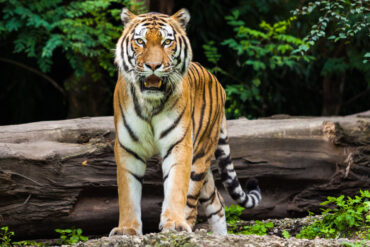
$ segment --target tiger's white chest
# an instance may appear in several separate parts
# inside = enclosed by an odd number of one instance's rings
[[[117,129],[119,141],[124,145],[144,159],[148,159],[154,155],[159,154],[163,157],[173,143],[183,135],[184,127],[180,122],[175,126],[173,126],[176,119],[178,118],[179,114],[176,110],[170,110],[165,108],[159,113],[148,120],[142,119],[136,112],[133,104],[131,104],[125,108],[124,114],[126,125],[122,119],[118,119]]]

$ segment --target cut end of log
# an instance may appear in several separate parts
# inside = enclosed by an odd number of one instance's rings
[[[340,143],[339,139],[343,138],[344,132],[343,134],[343,130],[338,123],[334,122],[324,121],[323,124],[322,129],[325,136],[328,140],[330,143],[335,144],[335,145]]]

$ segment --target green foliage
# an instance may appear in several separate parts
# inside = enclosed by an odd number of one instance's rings
[[[14,232],[8,230],[10,229],[6,226],[0,228],[0,242],[1,246],[6,247],[11,246],[11,239],[14,235]]]
[[[233,234],[237,227],[237,222],[240,221],[240,217],[244,209],[244,208],[238,205],[233,204],[229,207],[225,206],[225,214],[226,220],[228,224],[228,232]]]
[[[254,234],[257,235],[266,235],[268,230],[274,227],[274,225],[272,222],[268,222],[264,223],[260,221],[257,220],[254,225],[248,226],[244,226],[242,231],[239,233],[246,235]]]
[[[328,197],[326,201],[322,202],[321,205],[325,206],[329,205],[333,207],[322,210],[323,218],[314,222],[310,225],[302,228],[301,232],[296,235],[296,238],[302,238],[313,239],[317,237],[331,238],[348,237],[352,237],[370,240],[370,193],[368,190],[362,191],[361,189],[360,195],[353,198],[342,195],[338,197]],[[257,220],[252,226],[241,226],[237,224],[244,208],[237,205],[232,205],[229,207],[225,207],[226,218],[228,225],[228,232],[231,234],[235,233],[248,235],[249,234],[263,235],[267,234],[268,230],[274,227],[273,222],[268,222],[264,223]],[[291,236],[288,231],[284,230],[281,235],[285,238],[290,238]],[[347,246],[363,246],[355,244],[357,245],[350,244]],[[312,216],[312,211],[308,213]]]
[[[9,231],[8,225],[0,228],[0,244],[2,247],[19,246],[43,246],[43,244],[35,241],[25,240],[21,241],[13,242],[12,241],[13,236],[15,235],[13,231]]]
[[[349,45],[355,36],[367,31],[368,32],[370,28],[369,15],[370,9],[368,0],[340,0],[336,1],[324,0],[320,0],[316,1],[310,2],[308,4],[291,12],[294,17],[304,16],[308,15],[313,16],[317,16],[316,23],[312,26],[310,31],[304,40],[312,46],[322,38],[326,37],[329,40],[336,42],[343,40]],[[327,37],[328,29],[329,25],[334,27],[329,34],[331,36]],[[365,61],[369,61],[369,58],[365,56]]]
[[[370,52],[367,52],[364,56],[365,60],[364,58],[363,63],[367,63],[368,61],[369,59],[370,61]]]
[[[56,232],[60,234],[60,239],[58,242],[58,244],[74,244],[80,241],[84,242],[88,240],[88,237],[82,235],[82,229],[72,227],[74,228],[68,229],[55,229]]]
[[[55,231],[60,234],[60,239],[56,242],[61,245],[64,244],[74,244],[79,242],[80,241],[84,242],[88,240],[88,237],[82,235],[82,229],[72,227],[74,228],[68,229],[56,229]],[[44,244],[36,242],[36,241],[29,240],[25,240],[14,242],[11,240],[14,235],[14,231],[9,231],[9,228],[6,226],[0,228],[0,244],[2,247],[19,246],[45,246]]]
[[[330,208],[323,210],[322,215],[324,216],[322,220],[315,221],[312,225],[303,227],[301,231],[296,237],[299,238],[305,238],[312,239],[316,237],[334,238],[343,237],[349,237],[356,236],[365,239],[370,239],[370,213],[369,215],[370,207],[370,192],[366,190],[367,191],[360,191],[360,196],[355,196],[354,198],[348,197],[345,199],[344,195],[337,197],[328,197],[326,201],[320,204],[325,205],[331,204],[336,206],[334,208]]]
[[[343,95],[343,104],[338,106],[346,109],[350,106],[354,107],[353,95],[361,95],[363,101],[356,101],[364,106],[365,90],[370,87],[369,66],[364,65],[370,58],[368,50],[369,30],[369,6],[368,1],[351,1],[347,0],[333,1],[324,0],[299,2],[295,1],[287,1],[283,8],[279,1],[252,2],[240,0],[235,3],[234,10],[226,16],[227,24],[233,28],[233,33],[221,27],[224,32],[218,38],[207,39],[203,47],[204,53],[212,72],[217,74],[220,81],[226,89],[227,95],[226,112],[228,118],[237,118],[243,116],[251,118],[284,112],[288,114],[301,114],[304,110],[313,111],[307,114],[320,114],[320,107],[324,107],[322,100],[328,93],[323,91],[323,77],[328,81],[339,81],[345,87],[341,92],[333,90],[329,93]],[[354,80],[347,79],[355,74],[360,76],[354,86]],[[293,12],[288,9],[294,9],[303,4],[304,5]],[[300,104],[305,105],[303,109],[298,110]],[[278,12],[285,7],[285,12]],[[354,89],[361,86],[361,90]]]
[[[12,242],[12,246],[18,246],[16,247],[27,246],[37,246],[41,247],[46,245],[45,244],[39,243],[35,241],[28,240],[24,240],[22,241]]]
[[[283,230],[282,232],[282,236],[287,239],[290,238],[291,238],[291,237],[290,233],[286,230]]]
[[[227,220],[228,223],[233,222],[240,220],[240,217],[242,213],[244,210],[244,208],[238,205],[233,204],[229,207],[225,206],[225,216]]]
[[[219,48],[215,47],[215,42],[213,41],[209,41],[208,43],[203,45],[204,53],[206,57],[209,62],[215,65],[217,65],[218,62],[221,57],[221,56],[218,51],[218,49]],[[215,71],[211,68],[210,71],[213,72]]]
[[[235,233],[247,235],[251,234],[260,235],[266,235],[268,229],[274,227],[274,224],[271,222],[264,223],[260,221],[257,220],[254,225],[248,226],[244,226],[240,229],[238,229],[237,222],[240,221],[240,217],[244,209],[244,208],[238,205],[233,204],[229,207],[225,206],[225,214],[228,225],[228,233],[232,234]]]
[[[84,73],[82,72],[83,64],[82,57],[96,57],[102,54],[103,49],[107,49],[107,45],[112,44],[112,38],[116,38],[119,34],[118,30],[109,23],[109,18],[112,18],[112,12],[105,13],[107,8],[113,1],[76,1],[69,4],[64,4],[62,0],[50,1],[45,0],[39,1],[28,1],[15,0],[11,1],[1,1],[4,6],[0,31],[1,37],[5,37],[11,34],[15,33],[14,46],[14,53],[24,53],[29,57],[36,58],[41,70],[45,72],[49,71],[53,62],[52,57],[54,52],[57,48],[61,48],[65,55],[69,59],[70,65],[80,74]],[[118,13],[114,12],[116,19]]]
[[[330,58],[325,62],[321,71],[321,75],[325,76],[336,72],[342,72],[348,69],[349,68],[349,64],[346,62],[344,57],[339,57],[341,58]]]
[[[342,244],[346,247],[365,247],[369,245],[366,245],[366,241],[364,240],[361,241],[358,241],[354,243],[346,242],[345,242]]]
[[[269,69],[273,70],[278,67],[287,66],[291,68],[295,65],[297,61],[304,60],[309,61],[313,58],[311,57],[303,55],[295,55],[297,49],[309,49],[309,45],[300,39],[286,33],[291,24],[296,18],[292,17],[287,20],[284,20],[271,25],[265,21],[262,21],[259,26],[261,30],[257,30],[246,27],[244,21],[239,20],[239,10],[233,11],[231,16],[226,16],[225,18],[228,22],[228,24],[234,28],[235,33],[235,37],[230,39],[225,40],[222,44],[227,46],[236,51],[237,55],[243,59],[241,61],[242,65],[252,66],[254,71],[259,72]]]
[[[127,0],[122,1],[118,0],[103,0],[93,1],[89,0],[77,1],[67,1],[57,0],[53,1],[45,0],[14,0],[10,1],[0,0],[0,6],[3,8],[0,20],[0,40],[12,38],[14,46],[14,53],[21,53],[30,58],[35,58],[42,72],[49,72],[54,62],[61,57],[55,57],[57,51],[60,51],[64,58],[68,60],[70,65],[74,71],[76,77],[80,77],[89,71],[95,81],[102,77],[102,70],[107,72],[110,76],[114,76],[115,72],[115,68],[112,62],[114,54],[110,51],[115,47],[115,43],[121,34],[122,28],[120,21],[120,9],[115,8],[122,4],[138,12],[143,12],[144,4],[139,1],[138,3]],[[67,89],[74,85],[66,85]]]
[[[309,50],[309,44],[294,36],[288,34],[287,31],[296,18],[294,17],[272,24],[262,21],[259,25],[259,29],[253,29],[246,26],[244,21],[239,19],[240,15],[239,10],[234,10],[230,16],[226,16],[225,18],[234,31],[234,37],[224,40],[221,44],[230,48],[234,51],[236,58],[236,64],[241,70],[251,72],[241,80],[233,74],[226,71],[218,66],[218,62],[221,56],[218,52],[218,48],[214,46],[215,42],[211,41],[203,46],[207,60],[215,66],[210,69],[214,74],[218,72],[232,79],[234,83],[226,85],[226,90],[228,105],[226,112],[229,117],[237,118],[244,115],[244,109],[239,106],[248,102],[251,107],[255,106],[257,110],[262,101],[260,88],[262,83],[268,82],[268,74],[272,71],[279,70],[282,68],[294,69],[297,64],[303,61],[308,62],[314,59],[308,55],[299,53],[300,50]]]

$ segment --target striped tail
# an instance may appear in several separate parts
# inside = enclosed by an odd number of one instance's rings
[[[244,192],[238,180],[230,155],[230,147],[228,141],[226,126],[226,118],[224,117],[221,129],[217,148],[215,152],[215,156],[218,163],[221,180],[224,186],[232,198],[234,200],[241,206],[245,208],[253,208],[257,206],[260,202],[262,198],[261,193],[257,180],[253,179],[249,180],[246,185],[247,193]]]

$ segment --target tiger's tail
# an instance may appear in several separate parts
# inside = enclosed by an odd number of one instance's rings
[[[258,185],[257,180],[253,179],[249,180],[246,185],[247,193],[243,190],[238,180],[234,167],[233,163],[230,156],[230,147],[228,141],[227,131],[226,126],[226,118],[224,117],[221,128],[220,133],[218,144],[215,152],[215,156],[218,163],[218,167],[222,182],[224,186],[232,198],[234,200],[241,206],[245,208],[253,208],[257,206],[260,202],[262,198],[261,191]]]

